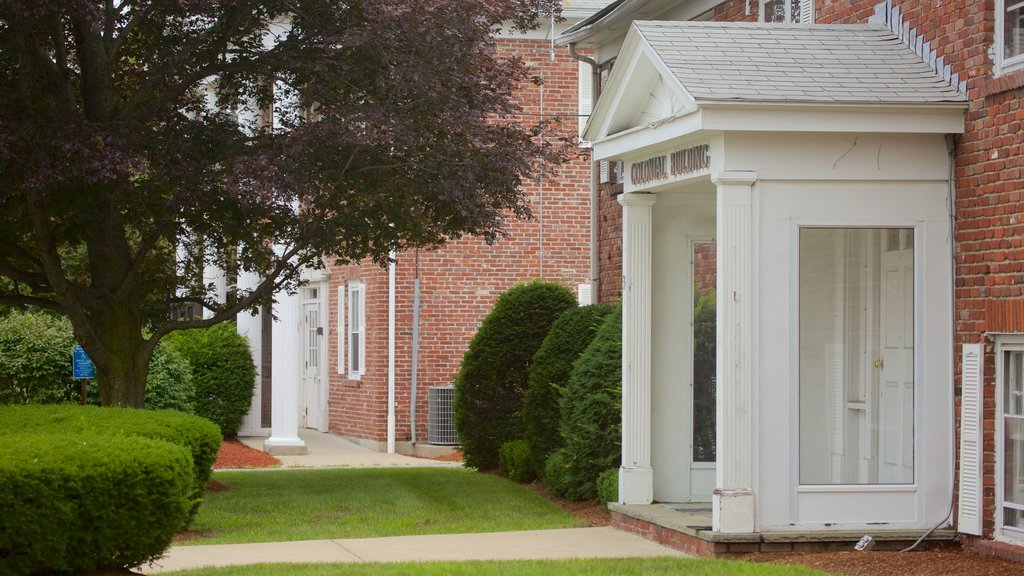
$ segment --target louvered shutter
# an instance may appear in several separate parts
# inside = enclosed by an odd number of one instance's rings
[[[801,0],[800,5],[800,9],[799,22],[803,24],[809,24],[813,23],[813,0]]]
[[[982,344],[963,344],[962,349],[961,399],[960,444],[960,465],[957,526],[960,532],[977,535],[982,535],[982,484],[983,480],[982,471],[982,415],[983,353]]]

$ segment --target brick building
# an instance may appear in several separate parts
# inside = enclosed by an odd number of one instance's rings
[[[1024,247],[1024,154],[1024,4],[1012,1],[958,2],[943,0],[620,0],[561,35],[558,43],[591,52],[599,97],[587,133],[599,165],[595,289],[601,302],[624,297],[624,358],[641,376],[625,376],[623,460],[616,517],[622,527],[653,534],[697,553],[793,548],[809,537],[836,542],[866,534],[893,543],[960,536],[965,545],[1024,559]],[[708,242],[717,246],[718,304],[717,463],[693,458],[693,367],[685,352],[695,344],[686,329],[694,283],[704,281]],[[670,526],[705,524],[711,529],[666,530]],[[674,513],[652,502],[676,503]]]
[[[451,386],[471,337],[500,294],[513,285],[538,278],[558,282],[589,299],[591,218],[589,150],[579,145],[568,162],[523,188],[535,217],[531,221],[508,219],[505,236],[489,247],[481,238],[465,237],[436,250],[413,250],[395,254],[390,266],[383,268],[371,262],[307,272],[307,284],[295,296],[279,295],[273,326],[243,321],[240,328],[260,343],[254,352],[263,359],[260,386],[241,433],[270,435],[265,445],[274,452],[303,451],[304,445],[296,430],[307,427],[337,434],[373,449],[411,453],[431,449],[426,445],[434,433],[439,444],[453,443],[454,431],[442,421],[433,432],[428,424],[428,405],[431,389]],[[576,142],[588,111],[590,69],[553,44],[554,36],[596,12],[607,0],[577,0],[563,3],[563,22],[549,22],[528,33],[502,33],[497,41],[500,54],[522,58],[543,83],[524,83],[519,91],[525,123],[532,124],[543,118],[558,121],[543,138]]]

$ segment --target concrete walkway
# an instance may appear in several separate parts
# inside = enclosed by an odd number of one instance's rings
[[[412,536],[227,545],[187,546],[172,547],[165,557],[152,566],[136,569],[146,574],[155,574],[183,569],[265,563],[338,563],[550,559],[606,558],[673,556],[686,557],[683,553],[609,527],[469,534]]]
[[[422,458],[373,451],[358,445],[339,436],[310,429],[300,429],[299,436],[307,445],[308,453],[303,455],[282,455],[274,456],[281,461],[284,468],[368,467],[459,467],[462,463],[443,462]],[[238,437],[241,442],[254,449],[263,450],[264,437]]]

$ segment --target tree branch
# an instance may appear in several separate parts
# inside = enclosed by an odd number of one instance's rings
[[[0,293],[0,303],[17,306],[34,306],[58,312],[67,315],[67,308],[55,301],[43,298],[18,294],[10,294]]]

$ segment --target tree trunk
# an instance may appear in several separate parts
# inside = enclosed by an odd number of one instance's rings
[[[125,303],[121,306],[103,307],[103,312],[89,314],[91,329],[85,333],[95,334],[95,341],[82,337],[82,344],[95,363],[101,405],[143,408],[149,362],[153,352],[153,344],[143,336],[143,328],[138,307]]]

